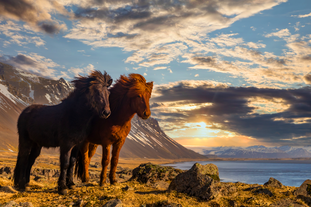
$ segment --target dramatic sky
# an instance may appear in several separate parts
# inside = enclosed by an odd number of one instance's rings
[[[311,144],[311,0],[129,0],[0,0],[0,61],[43,76],[58,79],[62,77],[70,81],[77,74],[86,74],[91,70],[105,70],[116,80],[121,74],[140,73],[149,81],[155,81],[151,102],[153,117],[158,119],[165,132],[181,144],[204,146],[246,146],[260,144],[270,146],[291,145],[298,146]]]

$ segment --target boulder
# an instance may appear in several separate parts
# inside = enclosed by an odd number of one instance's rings
[[[281,188],[283,187],[283,184],[279,181],[271,177],[270,177],[269,181],[265,183],[264,182],[264,186],[270,187]]]
[[[157,182],[158,181],[170,181],[174,179],[177,175],[183,172],[182,170],[171,168],[173,167],[166,167],[149,163],[145,163],[136,168],[132,171],[132,176],[129,180],[134,180],[139,181],[139,182],[148,184]]]
[[[309,180],[304,181],[300,187],[294,192],[294,195],[297,196],[301,195],[307,197],[311,197],[311,180],[307,179]]]
[[[310,206],[311,206],[311,180],[308,180],[304,181],[300,187],[294,192],[294,195],[298,198],[302,200]]]
[[[217,166],[212,164],[202,165],[198,163],[195,163],[190,170],[179,174],[171,183],[169,187],[169,191],[173,190],[193,196],[203,200],[209,200],[215,197],[220,194],[221,188],[219,184],[219,174]]]
[[[182,206],[181,204],[173,203],[172,203],[168,201],[161,201],[153,204],[149,204],[143,205],[141,206],[150,207],[182,207]]]

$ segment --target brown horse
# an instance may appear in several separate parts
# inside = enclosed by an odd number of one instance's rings
[[[116,183],[115,173],[116,171],[120,151],[125,141],[125,140],[131,129],[131,120],[136,113],[137,113],[139,117],[146,119],[150,117],[151,113],[149,105],[149,101],[153,86],[153,82],[146,83],[146,81],[144,77],[138,74],[130,74],[128,77],[121,75],[120,79],[109,89],[110,95],[111,116],[107,119],[100,119],[96,121],[90,135],[84,143],[80,150],[80,151],[77,161],[76,172],[83,182],[88,182],[89,178],[88,169],[91,157],[95,154],[96,149],[98,145],[102,145],[103,149],[102,160],[102,170],[100,180],[100,186],[104,185],[106,181],[106,175],[109,162],[111,145],[113,146],[109,178],[111,184]]]
[[[95,71],[86,77],[81,76],[73,80],[75,88],[71,94],[58,105],[51,106],[35,104],[30,106],[23,110],[18,119],[19,147],[18,157],[14,173],[14,185],[22,191],[26,190],[27,185],[30,179],[30,172],[35,160],[40,154],[42,147],[60,147],[60,166],[61,170],[58,182],[58,190],[60,194],[67,194],[67,187],[73,188],[74,184],[72,179],[73,173],[72,169],[76,159],[78,151],[72,149],[76,146],[81,145],[88,136],[95,117],[107,118],[110,114],[109,99],[109,93],[108,88],[112,82],[112,78],[105,72],[103,75],[100,71]]]

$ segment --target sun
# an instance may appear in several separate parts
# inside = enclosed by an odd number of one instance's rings
[[[205,122],[201,121],[203,122],[198,122],[197,124],[199,129],[200,128],[206,128],[206,126],[207,126]]]

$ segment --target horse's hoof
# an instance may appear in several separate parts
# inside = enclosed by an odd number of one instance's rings
[[[70,189],[75,189],[76,188],[75,184],[70,184],[66,186]]]
[[[30,191],[31,190],[30,186],[26,186],[25,189],[25,191]]]
[[[117,184],[117,181],[111,181],[110,184],[113,185]]]
[[[60,195],[66,195],[68,192],[68,190],[66,189],[59,189],[58,192]]]

